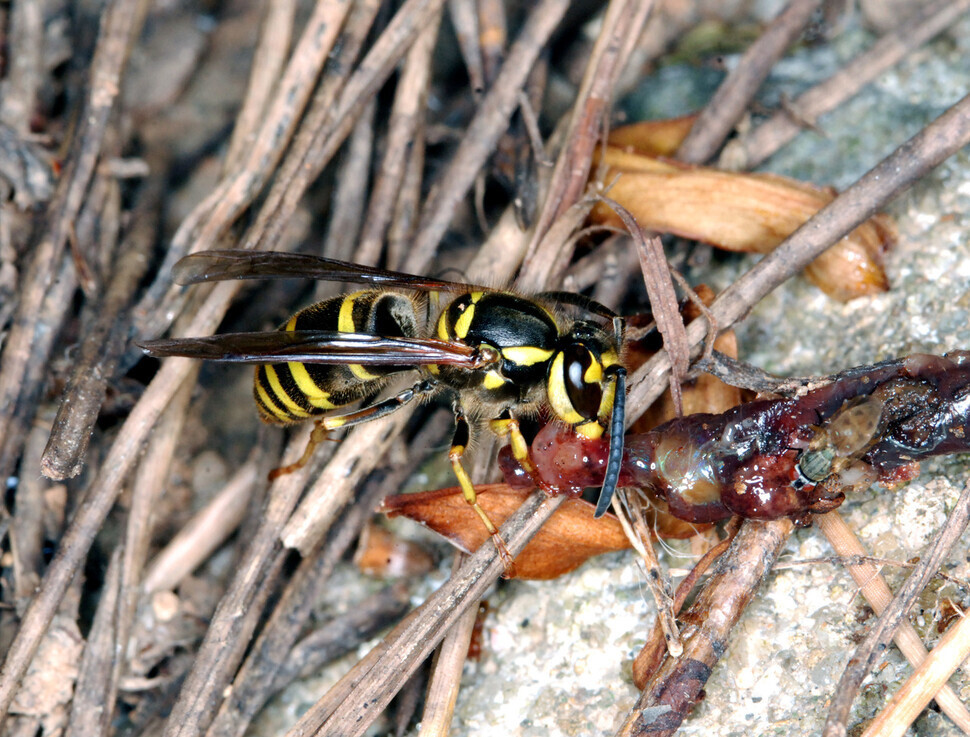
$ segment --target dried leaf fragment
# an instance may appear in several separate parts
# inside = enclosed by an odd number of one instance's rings
[[[768,253],[835,197],[834,192],[788,178],[770,174],[733,173],[708,167],[693,167],[634,152],[610,145],[600,156],[600,177],[611,184],[609,196],[633,213],[641,227],[702,241],[726,250],[762,253]],[[886,215],[875,215],[834,245],[806,269],[806,276],[833,298],[845,300],[886,291],[889,283],[882,266],[883,255],[895,241],[895,229]],[[604,205],[596,205],[590,216],[594,222],[620,227],[617,216]]]
[[[434,564],[433,558],[426,550],[416,543],[398,538],[387,530],[375,524],[369,524],[364,529],[353,561],[361,571],[370,575],[385,577],[402,578],[418,576],[430,571]]]
[[[629,543],[617,519],[609,514],[599,519],[593,518],[594,506],[580,499],[568,499],[515,560],[515,577],[526,579],[552,579],[572,571],[592,556],[629,548]],[[443,536],[456,546],[467,552],[475,551],[489,536],[475,511],[465,501],[459,487],[388,497],[380,510],[391,516],[402,515],[423,524]],[[496,525],[500,525],[532,494],[531,490],[516,490],[502,483],[476,487],[479,503]]]

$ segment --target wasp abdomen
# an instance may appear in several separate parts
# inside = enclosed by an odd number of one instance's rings
[[[261,419],[276,424],[288,424],[300,422],[354,402],[365,394],[379,389],[384,377],[399,371],[412,370],[413,366],[401,365],[364,366],[357,364],[339,365],[293,362],[257,366],[255,370],[254,395]],[[413,302],[406,295],[375,290],[364,290],[314,304],[297,313],[281,327],[281,331],[311,330],[374,334],[396,337],[414,337],[418,331]]]

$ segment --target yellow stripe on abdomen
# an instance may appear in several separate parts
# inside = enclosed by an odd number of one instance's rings
[[[295,362],[288,362],[287,367],[298,389],[311,405],[323,410],[333,409],[339,406],[330,401],[330,393],[320,388],[312,378],[303,363]]]
[[[281,403],[292,417],[305,419],[309,417],[310,413],[293,400],[285,390],[273,365],[265,365],[263,369],[269,388],[272,392],[273,396]]]
[[[264,421],[279,424],[288,424],[298,421],[303,418],[293,416],[277,404],[266,387],[269,382],[265,375],[264,366],[258,366],[255,371],[254,390],[254,397],[261,417]]]

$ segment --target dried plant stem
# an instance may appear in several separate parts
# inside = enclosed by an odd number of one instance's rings
[[[130,236],[125,239],[103,294],[95,300],[91,310],[94,318],[83,338],[41,462],[40,470],[46,477],[58,480],[76,476],[81,471],[89,440],[103,402],[106,385],[115,372],[119,358],[125,347],[129,325],[123,311],[130,305],[149,262],[149,252],[153,244],[158,208],[163,196],[164,183],[162,177],[153,177],[143,194]]]
[[[877,615],[881,615],[892,600],[892,593],[876,566],[870,563],[847,565],[848,570]],[[855,534],[836,510],[816,518],[817,525],[840,556],[865,556],[866,552]],[[893,639],[908,661],[916,667],[925,660],[927,652],[915,629],[908,621],[902,621]],[[935,698],[941,709],[965,732],[970,733],[970,714],[952,689],[944,684]]]
[[[844,737],[847,731],[847,723],[851,706],[859,687],[887,646],[900,622],[908,613],[916,599],[939,568],[951,548],[963,533],[970,519],[970,483],[967,483],[948,518],[934,540],[928,547],[920,562],[900,588],[889,605],[852,656],[834,693],[834,699],[823,732],[824,737]]]
[[[436,183],[423,209],[416,237],[403,267],[406,272],[421,273],[425,269],[453,217],[455,208],[469,190],[484,163],[493,152],[496,144],[507,128],[508,122],[518,103],[518,94],[525,84],[534,64],[568,8],[568,0],[541,0],[532,9],[516,40],[511,47],[497,79],[484,97],[457,150],[441,177]]]
[[[276,93],[249,145],[244,156],[203,201],[186,216],[173,237],[158,272],[159,276],[137,305],[134,316],[136,334],[156,336],[166,330],[187,299],[182,288],[172,284],[170,275],[173,265],[188,252],[211,248],[242,211],[250,205],[270,176],[289,144],[323,66],[332,50],[351,5],[348,0],[331,3],[319,2],[291,56],[290,61],[276,87]]]
[[[254,717],[271,696],[284,687],[295,675],[295,669],[289,666],[291,651],[310,619],[313,610],[326,588],[333,569],[356,538],[379,500],[385,496],[389,488],[399,488],[409,467],[401,466],[390,473],[385,482],[368,489],[342,519],[321,548],[305,558],[287,585],[280,600],[233,681],[230,697],[225,700],[207,733],[208,737],[230,737],[242,735]],[[427,442],[430,433],[435,433],[437,428],[430,428],[416,435],[416,440]]]
[[[390,76],[417,36],[440,10],[444,0],[406,0],[354,71],[339,88],[336,83],[326,96],[335,98],[331,104],[319,96],[306,119],[297,138],[283,163],[255,222],[242,241],[242,247],[249,249],[269,249],[279,242],[290,218],[308,187],[350,134],[364,107]],[[359,30],[371,23],[380,5],[374,0],[359,3],[358,12],[360,22],[349,46],[359,48],[367,34],[359,35]],[[349,74],[349,63],[335,70],[336,74]],[[342,81],[343,77],[334,77],[335,82]]]
[[[33,375],[28,366],[47,366],[52,341],[36,339],[43,306],[52,287],[70,231],[80,211],[105,140],[109,118],[118,94],[130,44],[139,32],[147,3],[143,0],[113,0],[103,13],[99,41],[91,69],[89,95],[79,119],[81,123],[53,199],[48,208],[41,234],[31,248],[31,258],[23,280],[24,288],[0,357],[0,469],[12,463],[19,454],[23,434],[13,432],[18,424],[11,421],[22,397],[30,395],[36,389],[24,379]],[[47,325],[44,330],[56,332],[58,326]],[[8,468],[0,474],[8,476]]]
[[[466,660],[473,631],[478,614],[477,607],[471,605],[448,631],[435,654],[432,665],[432,673],[428,686],[419,737],[447,737],[449,732],[460,684],[463,667]],[[453,562],[452,573],[457,574],[466,557],[458,552]]]
[[[158,591],[174,589],[182,579],[194,570],[225,542],[243,520],[254,489],[260,481],[258,463],[253,459],[249,459],[240,467],[217,495],[205,507],[192,517],[179,532],[154,558],[148,565],[141,586],[146,595]]]
[[[607,110],[612,97],[613,85],[626,60],[623,54],[631,49],[630,38],[638,38],[652,7],[652,1],[612,0],[609,5],[601,29],[586,67],[583,80],[574,105],[562,148],[552,173],[548,192],[544,199],[523,264],[518,284],[525,291],[539,291],[547,286],[559,284],[571,258],[561,253],[564,241],[545,237],[556,221],[578,202],[587,185],[595,146],[607,132],[608,122]]]
[[[290,45],[297,4],[295,0],[276,0],[265,6],[265,17],[262,24],[259,41],[253,56],[246,94],[234,126],[224,164],[225,170],[229,171],[241,164],[247,148],[254,139],[271,98],[273,89],[282,75]]]
[[[440,12],[420,34],[405,59],[392,106],[384,153],[373,188],[358,247],[355,253],[355,262],[376,265],[401,191],[412,146],[422,145],[416,140],[416,134],[423,126],[432,69],[432,56],[437,43]]]
[[[866,219],[900,193],[970,141],[970,96],[962,99],[918,134],[902,145],[802,226],[774,250],[717,297],[710,309],[722,331],[745,316],[757,302],[786,280],[806,266],[827,248]],[[635,417],[658,397],[666,387],[671,362],[665,351],[661,351],[631,376],[628,398],[628,416]],[[707,330],[707,320],[695,320],[687,329],[690,345],[695,348],[703,341]]]
[[[486,544],[469,557],[458,573],[407,618],[376,648],[359,663],[319,702],[309,709],[285,737],[308,737],[315,734],[321,737],[355,737],[363,732],[464,611],[478,601],[487,589],[505,570],[493,544]],[[535,492],[502,527],[500,532],[513,557],[522,551],[528,541],[560,505],[565,497],[548,497],[542,492]]]
[[[116,549],[110,559],[98,608],[85,644],[71,708],[70,718],[64,737],[90,737],[107,734],[109,725],[113,717],[114,691],[117,683],[116,676],[120,666],[120,659],[115,657],[116,614],[120,597],[121,575],[121,549]]]
[[[815,121],[820,115],[833,110],[907,55],[940,33],[951,27],[954,21],[970,9],[970,0],[937,0],[923,5],[914,4],[915,9],[914,17],[905,20],[893,31],[881,38],[867,51],[857,57],[830,78],[797,97],[788,107],[798,112],[799,121],[786,111],[777,113],[746,135],[728,144],[722,156],[722,165],[737,169],[755,168],[802,132],[804,127],[801,121]]]
[[[697,699],[713,668],[723,652],[732,628],[763,581],[794,528],[788,519],[769,522],[745,522],[728,551],[718,561],[717,567],[691,607],[680,618],[685,624],[681,631],[684,652],[678,659],[667,657],[649,679],[635,707],[617,734],[621,737],[666,737],[675,733]]]
[[[945,633],[937,645],[895,695],[887,706],[867,727],[862,737],[901,737],[916,718],[934,698],[939,699],[938,691],[952,674],[970,655],[970,619],[965,615]],[[962,727],[966,734],[968,728]]]
[[[703,164],[715,154],[741,118],[750,102],[778,60],[801,34],[823,0],[791,0],[786,7],[761,35],[747,50],[702,111],[674,157],[688,163]]]
[[[193,362],[186,359],[173,359],[165,362],[121,428],[116,439],[60,541],[57,551],[49,566],[39,590],[25,613],[16,636],[7,653],[0,674],[0,719],[5,716],[21,679],[60,602],[85,558],[97,532],[103,524],[156,421],[188,374],[195,369]],[[238,283],[225,282],[217,285],[187,329],[199,335],[214,329],[238,288]]]

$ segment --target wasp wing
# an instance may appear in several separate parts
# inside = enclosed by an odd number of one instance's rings
[[[460,343],[429,338],[390,337],[332,331],[279,331],[223,334],[208,337],[167,339],[141,342],[138,346],[154,357],[179,356],[213,361],[264,364],[292,361],[313,364],[409,365],[417,366],[433,364],[452,365],[470,369],[478,369],[495,362],[497,358],[493,351],[480,349]]]
[[[397,272],[305,254],[235,250],[215,250],[192,254],[181,259],[173,268],[173,281],[182,285],[235,279],[304,278],[336,282],[363,283],[392,288],[403,288],[420,291],[465,292],[472,290],[488,290],[484,287]]]

